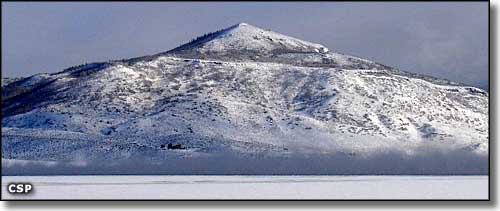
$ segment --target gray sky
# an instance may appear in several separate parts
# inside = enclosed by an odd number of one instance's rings
[[[379,2],[315,2],[311,3],[299,2],[235,2],[203,3],[199,2],[183,3],[170,2],[144,3],[125,2],[103,3],[90,2],[72,3],[40,3],[2,2],[2,77],[26,76],[42,72],[57,72],[67,67],[84,63],[141,56],[166,51],[205,33],[228,27],[240,22],[245,22],[256,26],[327,46],[330,50],[369,59],[407,71],[431,75],[485,88],[488,84],[488,2],[425,2],[415,3]]]

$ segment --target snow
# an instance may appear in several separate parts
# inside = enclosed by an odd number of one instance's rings
[[[456,153],[463,149],[469,149],[480,157],[487,156],[488,145],[486,98],[470,93],[448,91],[451,86],[435,85],[426,81],[388,74],[378,76],[383,71],[351,70],[343,71],[336,69],[319,67],[315,68],[263,62],[219,62],[211,60],[161,57],[152,61],[142,62],[129,66],[118,65],[109,67],[85,78],[78,82],[58,80],[56,86],[72,87],[73,92],[60,92],[81,103],[59,101],[35,110],[2,119],[2,125],[4,129],[2,147],[10,152],[4,155],[6,159],[33,159],[32,155],[20,153],[26,146],[43,152],[42,146],[65,151],[59,155],[48,153],[39,154],[41,160],[73,159],[70,147],[89,147],[84,153],[97,153],[99,146],[128,157],[130,151],[118,151],[110,142],[129,150],[129,144],[138,143],[157,151],[161,140],[171,140],[177,135],[194,133],[190,139],[181,142],[197,152],[212,153],[229,150],[236,150],[243,155],[266,152],[270,156],[280,156],[291,152],[303,154],[330,153],[353,153],[360,156],[392,151],[411,155],[425,153],[425,149]],[[25,140],[29,134],[38,139],[39,146],[20,145],[18,140]],[[79,141],[65,145],[62,138]],[[249,144],[244,147],[235,147],[240,143]],[[226,142],[233,142],[233,147],[227,147]],[[192,67],[193,63],[204,67]],[[479,147],[469,148],[478,143]],[[214,143],[211,139],[221,139]],[[97,146],[87,144],[97,142]],[[475,98],[464,98],[470,95]]]
[[[2,120],[4,158],[24,160],[35,159],[31,153],[24,153],[26,146],[32,151],[36,150],[40,160],[76,160],[71,151],[83,153],[83,157],[93,158],[100,153],[116,158],[129,157],[131,152],[146,153],[157,150],[162,141],[172,140],[187,146],[192,151],[186,151],[185,156],[194,156],[198,153],[217,153],[228,151],[240,153],[243,157],[263,153],[267,156],[283,156],[291,153],[306,154],[352,154],[369,157],[383,152],[402,153],[401,157],[423,155],[440,157],[440,153],[465,153],[482,159],[488,153],[487,112],[487,98],[470,93],[448,91],[452,86],[436,85],[423,80],[388,74],[378,75],[384,71],[354,69],[345,71],[337,69],[319,67],[315,68],[264,62],[219,62],[212,60],[160,57],[151,61],[140,62],[130,66],[117,65],[109,67],[82,79],[78,82],[57,80],[58,86],[72,88],[72,92],[60,92],[81,103],[59,101],[38,109],[6,118]],[[37,145],[21,144],[20,140],[37,140]],[[192,133],[192,135],[181,140],[175,137]],[[143,152],[135,146],[146,146],[148,150]],[[428,150],[440,152],[436,155],[428,155]],[[56,154],[52,150],[63,150]],[[43,148],[52,149],[45,153]]]
[[[2,199],[488,199],[488,176],[483,176],[2,176]],[[12,195],[6,192],[8,183],[21,181],[33,183],[34,193],[27,195]]]
[[[221,58],[232,57],[228,60],[250,60],[257,61],[272,60],[272,54],[291,53],[312,53],[320,55],[328,53],[329,49],[322,45],[305,41],[268,30],[266,30],[244,23],[240,23],[219,31],[202,36],[186,44],[167,52],[156,55],[175,55],[179,57],[188,58],[194,57],[203,58],[217,58],[220,60],[227,60]]]
[[[226,48],[231,48],[236,49],[240,48],[245,49],[249,49],[261,51],[263,50],[268,51],[274,48],[277,44],[293,48],[306,48],[311,47],[319,52],[319,49],[325,48],[324,46],[304,41],[294,38],[270,31],[264,30],[245,23],[238,24],[226,30],[214,39],[204,44],[202,51],[218,51],[229,50]]]

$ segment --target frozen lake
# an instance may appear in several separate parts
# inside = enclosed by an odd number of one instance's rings
[[[488,199],[488,176],[2,176],[2,199],[8,199]],[[34,187],[34,191],[28,195],[23,196],[7,193],[7,184],[12,182],[30,182]]]

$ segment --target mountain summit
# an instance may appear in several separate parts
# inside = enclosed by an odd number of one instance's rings
[[[175,49],[155,55],[117,61],[79,65],[54,74],[40,74],[12,81],[2,87],[2,159],[12,161],[67,162],[75,160],[93,162],[103,165],[114,161],[141,158],[140,166],[153,163],[168,163],[229,154],[237,157],[219,160],[213,173],[283,173],[287,174],[308,173],[335,173],[352,174],[375,173],[479,174],[488,170],[488,93],[480,89],[422,75],[404,72],[369,60],[329,51],[322,45],[314,44],[242,23],[222,30],[204,35]],[[182,173],[198,173],[196,163],[172,165],[160,173],[178,173],[181,167],[192,168]],[[283,164],[280,159],[288,160],[298,156],[308,157],[305,161],[291,160],[290,165],[278,171],[272,159],[279,159],[278,166]],[[254,165],[242,161],[254,158],[267,158]],[[322,158],[315,161],[309,157],[330,156],[326,160]],[[128,172],[130,165],[117,173]]]
[[[202,36],[188,43],[170,51],[170,53],[187,54],[195,52],[202,54],[223,54],[228,55],[232,53],[236,53],[240,54],[243,52],[257,54],[268,54],[280,52],[297,52],[310,53],[314,52],[321,53],[329,52],[327,48],[321,45],[308,42],[267,30],[256,27],[246,23],[240,23],[228,28]]]
[[[299,66],[318,67],[331,67],[351,69],[382,69],[393,70],[393,69],[378,63],[342,54],[330,52],[329,49],[322,45],[309,42],[256,27],[246,23],[240,23],[225,29],[203,35],[185,44],[166,52],[155,55],[152,57],[140,57],[127,61],[140,61],[146,58],[156,58],[162,56],[168,56],[195,59],[209,59],[223,61],[238,61],[261,62],[287,64]]]

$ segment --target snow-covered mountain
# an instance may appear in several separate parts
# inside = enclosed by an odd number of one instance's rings
[[[207,34],[175,49],[155,55],[117,61],[87,64],[69,68],[54,74],[39,74],[12,82],[2,87],[2,159],[5,163],[26,162],[86,162],[90,160],[109,161],[141,157],[157,163],[163,163],[178,159],[203,158],[229,153],[238,158],[286,159],[298,155],[305,157],[332,156],[348,165],[351,159],[387,162],[379,158],[396,157],[402,161],[390,166],[396,174],[408,160],[425,158],[433,160],[442,159],[445,167],[453,166],[443,172],[484,173],[487,169],[488,145],[488,93],[480,89],[436,78],[405,72],[371,61],[330,51],[326,47],[241,23],[222,30]],[[431,172],[444,167],[440,166],[427,171],[425,166],[431,164],[414,161],[417,169],[409,173]],[[375,172],[357,169],[358,173]]]

